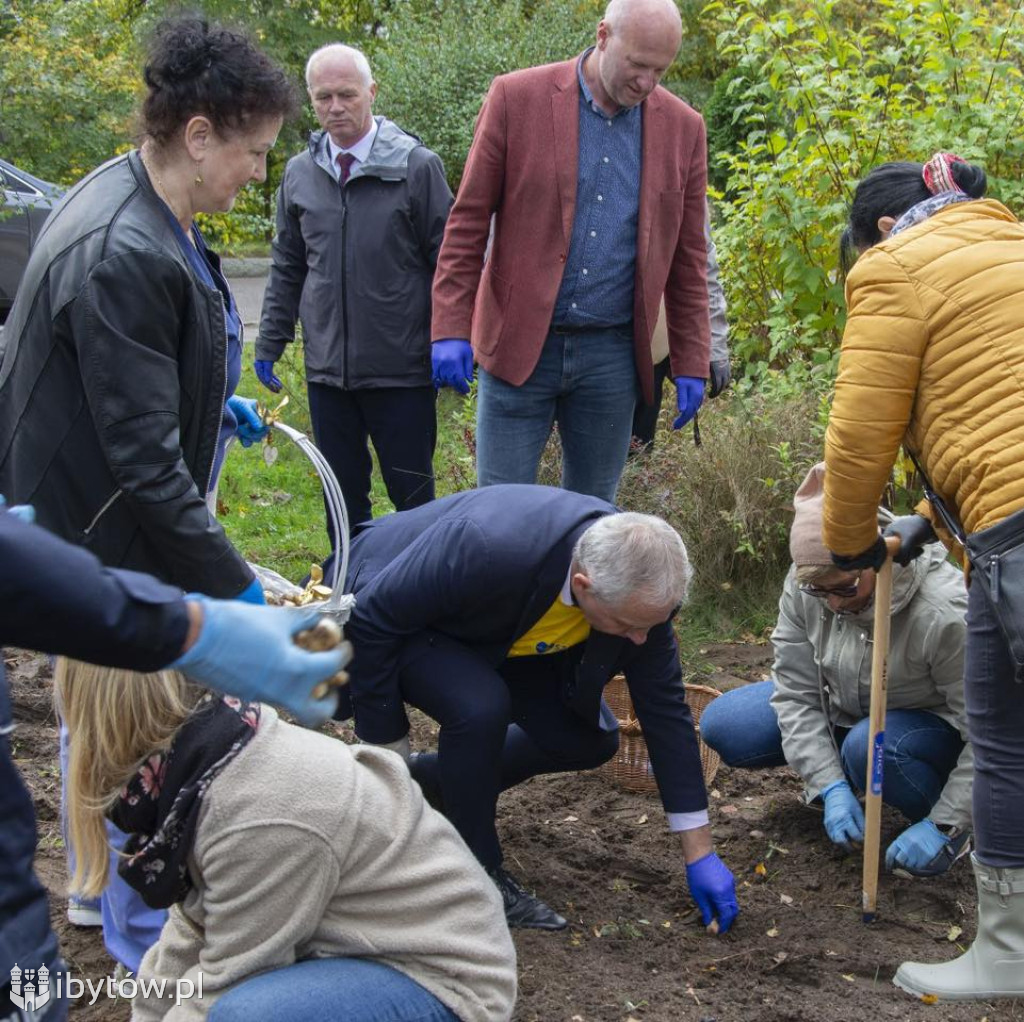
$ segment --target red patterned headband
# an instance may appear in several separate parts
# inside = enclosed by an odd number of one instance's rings
[[[951,191],[963,193],[963,189],[955,182],[952,172],[952,166],[956,163],[967,163],[964,159],[955,154],[947,152],[938,152],[924,165],[922,174],[924,183],[930,193],[935,194]]]

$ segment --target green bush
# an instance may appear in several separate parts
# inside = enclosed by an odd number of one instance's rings
[[[134,62],[129,0],[95,0],[91,3],[66,3],[61,0],[7,0],[0,27],[0,153],[32,174],[67,186],[130,145],[131,114],[140,77]]]
[[[824,389],[832,379],[845,316],[836,249],[854,185],[873,166],[892,159],[925,160],[938,149],[948,149],[987,167],[991,193],[1014,209],[1024,201],[1024,135],[1022,131],[1024,47],[1019,3],[935,0],[820,0],[782,5],[773,0],[715,0],[706,9],[719,23],[719,49],[735,64],[713,105],[712,137],[729,148],[713,157],[727,170],[716,235],[729,304],[734,359],[756,377],[773,370],[794,371]]]
[[[783,399],[729,392],[702,407],[699,417],[702,445],[695,446],[691,429],[669,430],[671,410],[666,403],[655,445],[650,452],[630,459],[620,485],[617,502],[624,508],[663,516],[683,535],[694,567],[692,611],[712,613],[721,632],[754,626],[761,628],[773,618],[779,587],[789,565],[788,541],[793,495],[810,466],[822,458],[823,408],[811,394]]]
[[[425,7],[408,3],[394,6],[386,22],[386,31],[369,55],[379,90],[375,109],[417,135],[442,158],[453,191],[461,178],[479,108],[494,76],[520,68],[565,60],[592,42],[595,28],[603,8],[602,0],[557,0],[529,5],[521,0],[457,0]]]

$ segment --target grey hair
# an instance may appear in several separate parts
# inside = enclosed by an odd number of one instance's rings
[[[621,28],[623,24],[634,19],[650,15],[654,8],[662,8],[666,14],[674,15],[674,19],[681,32],[682,28],[682,21],[678,6],[674,0],[610,0],[604,14],[603,20],[614,28]]]
[[[308,59],[305,70],[305,77],[307,88],[311,88],[311,75],[317,63],[327,56],[348,56],[354,63],[364,85],[368,86],[373,84],[372,72],[366,56],[357,48],[341,43],[332,43],[323,46],[316,50]]]
[[[692,575],[692,570],[684,543],[675,529],[662,519],[655,516],[633,512],[623,512],[602,517],[587,529],[576,542],[573,553],[575,568],[589,577],[595,597],[608,606],[619,607],[636,600],[658,607],[674,606],[686,600]]]

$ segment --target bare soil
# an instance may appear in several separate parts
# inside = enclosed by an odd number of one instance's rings
[[[737,771],[722,767],[711,787],[711,813],[718,851],[737,876],[741,916],[730,934],[718,937],[706,935],[687,893],[678,841],[668,833],[657,796],[620,790],[602,771],[535,779],[504,796],[498,812],[508,867],[572,921],[562,933],[514,932],[520,963],[520,995],[515,1022],[819,1022],[823,1020],[911,1020],[915,1022],[997,1022],[1024,1017],[1024,1002],[962,1005],[923,1005],[894,988],[890,981],[899,961],[951,959],[973,939],[975,899],[970,865],[961,861],[945,878],[914,882],[881,875],[878,920],[869,926],[861,921],[861,863],[836,852],[823,832],[821,810],[802,804],[800,782],[791,771]],[[15,756],[34,794],[40,835],[37,868],[52,894],[51,915],[74,975],[98,981],[114,969],[98,932],[68,926],[64,893],[64,851],[60,836],[56,722],[51,708],[48,664],[41,656],[9,652],[8,669],[19,726],[14,735]],[[723,644],[704,651],[715,673],[697,680],[725,689],[765,676],[771,654],[764,644]],[[129,1018],[129,1003],[103,1001],[71,1010],[77,1022],[123,1022]],[[422,717],[415,723],[414,746],[430,746],[433,724]],[[900,818],[888,812],[883,821],[883,848],[901,828]],[[351,731],[338,726],[339,737],[351,740]]]

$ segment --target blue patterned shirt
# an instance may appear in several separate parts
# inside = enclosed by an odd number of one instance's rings
[[[577,66],[580,90],[579,109],[579,147],[576,207],[569,253],[553,316],[553,325],[601,327],[629,323],[633,318],[634,281],[642,151],[642,115],[640,105],[621,109],[611,117],[597,106],[583,76],[583,63],[593,50],[593,46],[582,54]]]

